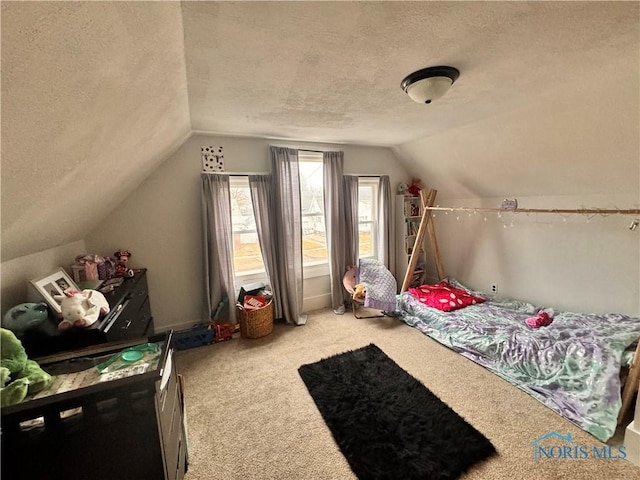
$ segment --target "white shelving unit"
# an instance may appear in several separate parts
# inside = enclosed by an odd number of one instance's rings
[[[422,203],[420,197],[412,197],[401,195],[396,195],[395,217],[396,221],[396,276],[399,288],[402,284],[409,263],[410,257],[414,248],[423,211]],[[416,286],[422,284],[425,276],[426,255],[423,241],[420,247],[420,254],[411,285]]]

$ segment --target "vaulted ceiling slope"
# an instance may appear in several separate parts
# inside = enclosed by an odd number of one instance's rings
[[[584,137],[615,117],[616,138],[606,140],[619,147],[625,166],[637,159],[637,147],[629,149],[628,125],[638,130],[639,52],[639,3],[633,2],[6,2],[2,2],[2,261],[80,239],[112,210],[192,132],[202,132],[323,142],[390,146],[411,171],[427,173],[460,194],[498,195],[495,185],[526,179],[530,158],[517,155],[507,147],[528,148],[529,144],[511,141],[515,136],[539,142],[531,125],[565,126],[579,116],[604,119],[580,126]],[[401,78],[417,69],[444,63],[460,68],[461,76],[447,95],[430,106],[413,103],[400,89]],[[493,179],[499,150],[514,165],[508,176]],[[492,152],[483,159],[469,153],[480,149],[481,143]],[[553,152],[545,158],[540,169],[557,161]],[[550,144],[555,149],[566,133],[562,130]],[[550,136],[549,130],[534,130],[536,135]],[[466,185],[473,170],[472,188]]]
[[[111,211],[175,148],[183,142],[191,130],[188,106],[182,21],[179,3],[169,2],[2,2],[2,261],[81,239]]]

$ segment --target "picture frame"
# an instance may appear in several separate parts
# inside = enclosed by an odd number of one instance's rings
[[[45,276],[31,280],[31,283],[39,294],[40,294],[56,314],[61,315],[61,308],[59,303],[54,299],[54,295],[63,295],[65,290],[70,289],[80,290],[78,286],[74,282],[66,271],[60,266],[56,271]]]

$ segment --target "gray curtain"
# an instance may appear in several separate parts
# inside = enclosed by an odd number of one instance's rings
[[[380,177],[378,192],[378,210],[377,214],[378,222],[377,236],[378,256],[378,260],[384,264],[391,272],[395,272],[395,257],[392,253],[393,237],[393,228],[391,206],[392,197],[389,176],[385,175]]]
[[[232,323],[236,323],[235,304],[234,268],[232,254],[233,245],[229,180],[229,176],[221,174],[201,174],[202,233],[204,260],[204,271],[205,299],[203,310],[203,318],[208,322],[225,296],[229,299],[229,319]]]
[[[271,232],[277,232],[277,227],[272,189],[273,184],[272,175],[249,175],[248,177],[257,232],[263,260],[269,282],[271,286],[280,282],[275,281],[278,277],[277,236]],[[275,309],[274,314],[276,318],[282,318],[282,309],[280,305],[274,301],[274,305]]]
[[[357,265],[359,257],[359,229],[358,204],[359,200],[358,193],[358,176],[345,175],[343,179],[344,205],[345,239],[344,245],[345,247],[345,268],[349,265]]]
[[[303,278],[301,204],[298,157],[298,151],[294,149],[270,146],[270,152],[272,179],[273,213],[276,227],[270,233],[275,239],[275,256],[278,260],[275,272],[271,272],[270,280],[275,302],[275,314],[277,318],[283,318],[289,323],[300,325],[306,323],[307,316],[301,314],[303,299]]]
[[[345,310],[344,302],[345,298],[342,280],[347,267],[346,258],[346,235],[343,172],[343,152],[323,152],[323,174],[325,225],[330,281],[331,301],[333,311],[337,314],[343,314]]]

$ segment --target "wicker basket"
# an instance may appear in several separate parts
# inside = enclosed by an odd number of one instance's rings
[[[268,304],[261,308],[253,310],[238,309],[237,313],[238,321],[240,328],[241,337],[246,338],[259,338],[268,335],[272,332],[273,328],[274,311],[273,310],[273,301],[269,300]]]

